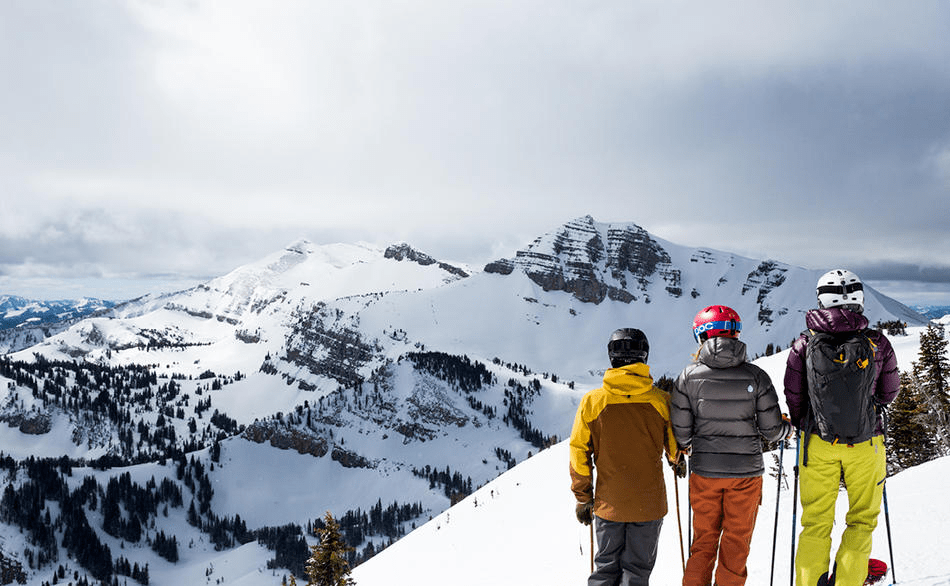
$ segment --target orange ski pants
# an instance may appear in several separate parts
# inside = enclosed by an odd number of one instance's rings
[[[694,535],[682,584],[686,586],[710,586],[715,568],[715,585],[720,586],[744,586],[748,575],[746,564],[758,510],[762,497],[762,477],[738,478],[707,478],[694,473],[689,477],[690,503],[693,514]]]

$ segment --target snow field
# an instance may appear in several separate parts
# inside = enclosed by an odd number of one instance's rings
[[[576,522],[568,472],[568,443],[562,442],[516,467],[357,568],[352,573],[359,586],[405,584],[438,586],[449,583],[456,586],[507,585],[583,585],[590,570],[590,531]],[[950,517],[950,505],[945,496],[945,480],[950,471],[950,458],[944,458],[904,472],[887,480],[896,571],[901,584],[920,586],[942,586],[950,584],[950,575],[943,540]],[[750,584],[769,584],[775,515],[776,479],[766,474],[748,567]],[[661,585],[679,584],[683,579],[672,472],[667,468],[668,511],[661,534],[657,563],[650,582]],[[792,522],[792,474],[795,451],[786,449],[784,467],[789,483],[781,490],[774,572],[776,585],[787,583],[790,573]],[[874,538],[872,556],[890,563],[883,511]],[[833,535],[834,549],[839,539],[847,506],[845,493],[838,498],[837,522]],[[686,480],[680,479],[682,530],[686,540]],[[765,454],[767,471],[772,469],[772,454]]]

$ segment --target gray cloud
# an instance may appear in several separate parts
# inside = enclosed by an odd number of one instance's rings
[[[478,264],[505,254],[569,219],[589,213],[601,221],[634,221],[664,239],[812,267],[867,266],[878,276],[943,274],[950,261],[950,121],[944,111],[950,100],[950,9],[938,1],[896,6],[734,2],[675,7],[639,1],[584,5],[566,1],[319,4],[293,0],[276,7],[259,1],[95,4],[70,0],[53,5],[3,2],[0,13],[0,192],[5,200],[0,220],[0,287],[16,287],[19,279],[217,275],[305,235],[318,242],[406,240],[440,257]]]
[[[922,266],[918,264],[902,263],[885,263],[863,264],[857,263],[854,269],[863,279],[876,280],[911,281],[942,284],[950,283],[950,266]]]

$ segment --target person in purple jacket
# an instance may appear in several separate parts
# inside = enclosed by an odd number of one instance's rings
[[[793,344],[788,356],[784,381],[784,391],[791,421],[802,434],[798,441],[803,448],[799,459],[802,524],[795,567],[797,586],[814,586],[834,583],[838,586],[862,586],[866,578],[873,534],[880,513],[886,465],[882,418],[879,411],[871,440],[852,444],[822,439],[818,434],[815,415],[809,403],[806,351],[809,335],[803,334]],[[874,346],[875,371],[872,385],[873,403],[879,407],[892,403],[899,391],[899,373],[894,351],[889,341],[880,331],[868,329],[868,319],[863,315],[864,305],[863,285],[857,275],[848,270],[838,269],[824,274],[817,283],[818,309],[806,312],[806,324],[810,331],[837,334],[862,330]],[[835,519],[835,505],[843,473],[849,500],[846,524],[836,556],[832,577],[828,576],[831,559],[831,534]]]

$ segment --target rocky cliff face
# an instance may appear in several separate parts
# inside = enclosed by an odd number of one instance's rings
[[[773,261],[764,261],[753,271],[748,274],[741,291],[743,295],[750,291],[756,291],[757,295],[756,301],[760,308],[758,318],[760,323],[772,324],[776,311],[766,304],[767,295],[784,283],[786,279],[787,268],[783,267]],[[780,315],[784,315],[788,310],[784,308],[777,311]]]
[[[280,425],[272,421],[266,422],[256,422],[247,427],[241,434],[245,439],[261,444],[266,442],[275,448],[287,450],[292,449],[301,454],[309,454],[316,457],[323,457],[329,452],[328,440],[313,433],[306,433],[298,429]]]
[[[372,360],[374,353],[381,350],[363,339],[358,328],[358,321],[347,323],[341,312],[331,310],[323,303],[319,303],[309,310],[296,315],[290,332],[286,339],[286,354],[284,358],[287,362],[307,369],[312,375],[325,376],[333,379],[343,386],[352,386],[361,383],[363,379],[359,373],[361,368]],[[357,320],[354,316],[349,320]]]
[[[329,452],[332,460],[339,462],[344,468],[375,468],[374,463],[353,451],[345,449],[337,445],[330,447],[329,442],[315,431],[299,427],[294,427],[273,421],[256,422],[245,429],[240,436],[259,444],[268,443],[275,448],[285,450],[294,450],[301,454],[307,454],[317,457],[323,457]]]
[[[653,282],[662,282],[670,295],[677,297],[682,295],[680,270],[673,266],[669,254],[646,230],[634,224],[608,225],[596,223],[592,217],[587,216],[571,221],[555,232],[538,238],[524,250],[518,251],[513,259],[501,259],[485,266],[485,272],[507,275],[519,269],[546,291],[555,290],[569,292],[581,301],[598,304],[607,299],[629,303],[643,296],[648,301],[647,289]]]
[[[384,253],[384,258],[400,261],[406,260],[411,262],[415,262],[423,266],[435,264],[443,270],[459,278],[469,277],[469,273],[462,269],[453,265],[443,262],[438,261],[434,258],[413,248],[409,245],[405,243],[390,245]]]
[[[48,413],[23,412],[13,411],[14,412],[0,414],[0,421],[6,422],[9,426],[18,428],[20,432],[29,435],[43,435],[50,432],[52,428],[52,419]]]

